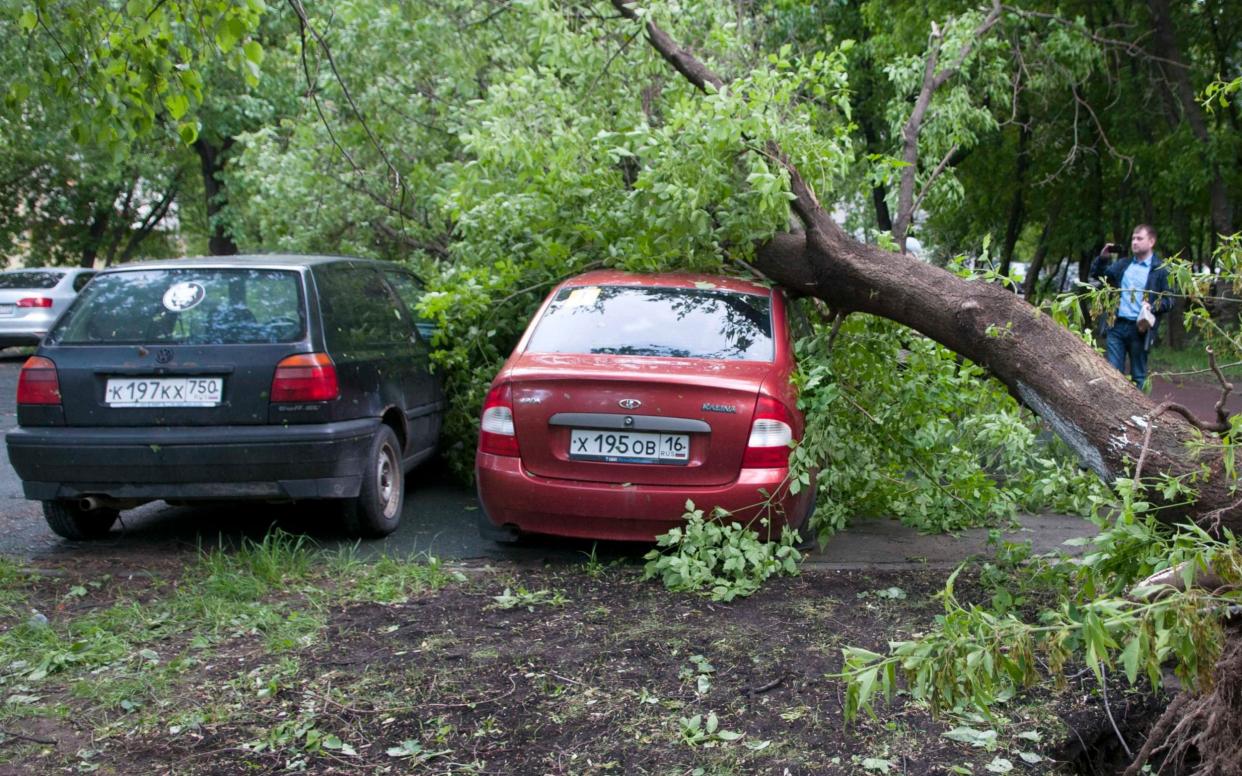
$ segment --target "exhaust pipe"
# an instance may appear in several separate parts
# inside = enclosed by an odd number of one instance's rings
[[[130,508],[145,503],[140,500],[117,499],[104,496],[83,496],[78,499],[78,505],[84,511],[92,511],[102,509],[114,509],[118,510]]]

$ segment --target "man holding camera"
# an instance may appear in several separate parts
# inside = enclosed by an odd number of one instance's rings
[[[1092,263],[1090,274],[1092,278],[1101,278],[1121,291],[1120,303],[1110,326],[1108,316],[1101,316],[1100,331],[1106,338],[1106,355],[1110,364],[1124,374],[1127,356],[1130,362],[1130,374],[1134,383],[1142,390],[1147,379],[1147,354],[1155,338],[1160,317],[1171,309],[1172,303],[1168,283],[1168,271],[1154,252],[1156,232],[1152,225],[1140,224],[1133,230],[1129,256],[1120,247],[1108,242]]]

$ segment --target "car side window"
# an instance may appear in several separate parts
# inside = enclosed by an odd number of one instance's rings
[[[385,270],[385,275],[399,296],[407,311],[410,319],[414,321],[419,334],[425,339],[430,340],[436,329],[434,322],[420,315],[417,310],[417,305],[425,292],[423,285],[414,275],[398,270]]]
[[[316,272],[327,343],[330,350],[344,352],[371,349],[385,345],[408,342],[411,332],[397,307],[397,302],[383,280],[379,272],[369,267],[333,265]]]
[[[96,273],[81,273],[74,278],[72,287],[75,293],[80,292],[87,283],[94,275]]]

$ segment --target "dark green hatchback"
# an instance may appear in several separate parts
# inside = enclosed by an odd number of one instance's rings
[[[88,539],[107,535],[121,510],[157,499],[177,501],[333,499],[340,502],[348,529],[359,536],[383,536],[399,525],[404,497],[404,474],[435,452],[444,408],[442,388],[430,369],[429,328],[414,311],[423,288],[417,276],[395,264],[342,257],[250,256],[159,261],[122,266],[101,272],[83,291],[21,371],[17,395],[19,427],[7,435],[8,454],[29,498],[41,501],[50,528],[67,539]]]

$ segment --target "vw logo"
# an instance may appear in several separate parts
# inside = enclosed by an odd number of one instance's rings
[[[162,348],[157,351],[155,359],[159,363],[169,363],[173,358],[173,351],[168,348]]]
[[[623,399],[618,402],[620,407],[629,410],[633,410],[639,408],[643,402],[635,399]]]

